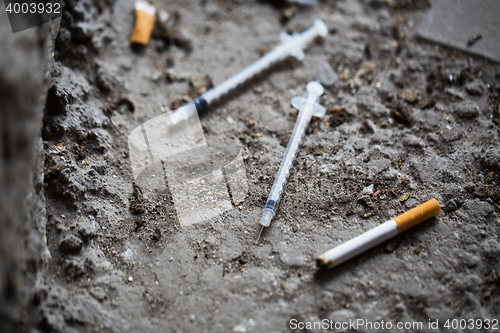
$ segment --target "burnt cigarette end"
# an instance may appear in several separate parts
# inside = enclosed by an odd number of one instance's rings
[[[326,269],[327,267],[326,263],[324,262],[322,258],[318,257],[316,260],[316,267],[319,269]]]

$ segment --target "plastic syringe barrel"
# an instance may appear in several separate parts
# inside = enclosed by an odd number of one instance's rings
[[[280,45],[274,49],[247,67],[236,74],[232,76],[215,87],[210,89],[199,97],[204,99],[208,105],[230,92],[238,87],[273,65],[275,63],[285,59],[290,55],[285,45]]]
[[[300,34],[295,34],[286,40],[282,39],[282,43],[265,55],[247,67],[211,89],[207,91],[193,101],[199,111],[205,107],[254,77],[274,64],[287,58],[292,55],[302,60],[298,55],[303,54],[302,50],[318,36],[325,37],[328,33],[328,29],[325,23],[321,19],[316,19],[312,27]]]
[[[261,220],[261,224],[266,227],[270,224],[271,220],[274,216],[278,205],[281,199],[282,194],[291,171],[295,159],[309,123],[313,115],[318,96],[314,96],[313,94],[308,94],[304,107],[300,111],[282,161],[265,205],[263,209],[263,217]]]
[[[275,63],[289,57],[290,55],[289,47],[284,43],[283,43],[259,59],[236,74],[232,76],[216,86],[210,89],[190,102],[196,106],[196,111],[199,112],[212,103],[243,84],[265,70],[270,67]],[[187,119],[195,114],[192,110],[185,110],[179,109],[179,112],[175,111],[172,115],[176,122]]]

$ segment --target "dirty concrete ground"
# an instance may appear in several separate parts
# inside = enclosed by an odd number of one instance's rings
[[[47,207],[47,242],[51,255],[44,277],[37,287],[33,302],[37,332],[289,332],[289,320],[316,322],[324,319],[343,321],[360,318],[371,321],[403,322],[456,319],[500,319],[500,156],[499,139],[500,65],[415,40],[412,34],[428,8],[427,1],[328,1],[309,8],[255,1],[155,1],[156,6],[175,17],[175,31],[157,35],[145,49],[131,48],[128,41],[134,22],[133,1],[83,0],[63,15],[56,44],[55,61],[42,132],[46,154],[44,179]],[[206,138],[241,144],[249,187],[246,199],[237,207],[211,220],[181,228],[169,189],[146,197],[133,181],[126,141],[130,132],[145,121],[169,111],[189,99],[190,82],[207,76],[216,85],[279,44],[279,31],[302,32],[317,18],[323,19],[331,33],[307,49],[304,62],[288,59],[199,116]],[[298,113],[290,105],[290,98],[304,93],[306,83],[315,78],[328,85],[320,101],[329,111],[324,119],[312,119],[275,218],[257,245],[253,245],[259,229],[258,221]],[[328,272],[316,271],[315,256],[433,197],[445,208],[440,215]]]

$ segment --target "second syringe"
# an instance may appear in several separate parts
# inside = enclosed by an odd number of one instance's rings
[[[312,116],[323,117],[326,112],[325,108],[318,103],[318,98],[323,94],[324,90],[323,86],[319,82],[312,81],[307,84],[306,89],[307,93],[303,96],[298,96],[291,99],[292,106],[299,110],[298,116],[284,156],[269,195],[262,213],[262,217],[260,221],[262,227],[256,242],[257,244],[264,228],[269,226],[276,213],[276,210],[287,182],[289,176],[300,145]]]

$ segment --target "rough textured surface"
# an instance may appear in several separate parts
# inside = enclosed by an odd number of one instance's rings
[[[50,256],[45,241],[45,210],[42,195],[43,154],[40,131],[40,127],[52,63],[53,37],[56,33],[58,22],[52,22],[36,28],[13,34],[6,14],[3,10],[0,14],[0,38],[2,42],[2,52],[0,52],[0,332],[20,332],[33,324],[28,309],[31,302],[32,290]]]
[[[472,0],[433,0],[431,9],[423,20],[418,28],[418,35],[423,38],[447,46],[459,49],[469,53],[482,56],[495,61],[500,62],[500,35],[497,33],[500,28],[500,2],[492,0],[486,0],[479,2]]]
[[[145,49],[131,49],[128,40],[133,24],[133,2],[81,0],[77,6],[63,15],[55,53],[56,58],[42,131],[46,155],[44,180],[47,196],[47,244],[53,256],[33,299],[37,332],[287,332],[290,318],[310,321],[355,319],[423,322],[459,318],[488,319],[500,317],[499,232],[499,138],[500,70],[499,66],[412,40],[414,29],[428,6],[428,1],[369,0],[320,2],[315,8],[281,7],[258,1],[175,1],[155,4],[175,17],[175,38],[154,38]],[[323,41],[308,48],[305,62],[285,61],[200,116],[206,138],[242,145],[250,193],[239,207],[203,223],[180,227],[168,188],[155,193],[134,186],[127,150],[127,135],[140,124],[187,100],[207,74],[216,85],[278,44],[280,30],[303,32],[318,17],[324,20],[332,33]],[[324,119],[312,119],[275,219],[256,246],[258,220],[298,113],[290,105],[290,98],[303,93],[308,80],[324,80],[328,86],[320,102],[330,111]],[[314,257],[325,251],[432,197],[447,207],[447,211],[329,272],[316,272]]]

